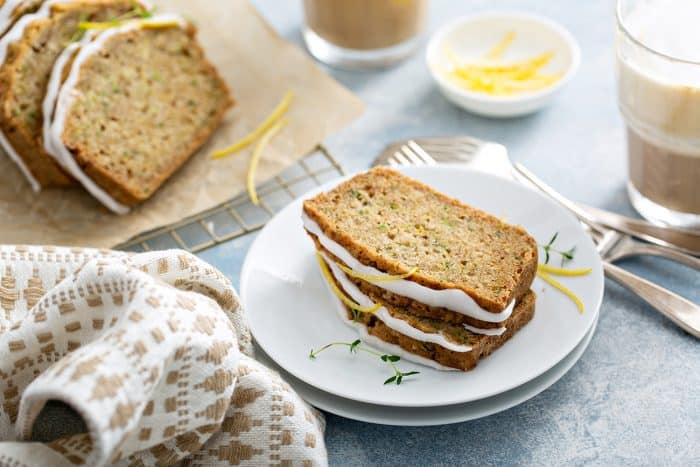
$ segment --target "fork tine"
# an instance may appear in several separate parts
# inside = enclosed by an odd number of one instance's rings
[[[435,159],[419,145],[414,141],[412,140],[408,142],[408,147],[413,150],[414,154],[426,165],[435,165],[436,163]]]
[[[414,165],[410,160],[406,158],[402,152],[398,151],[394,153],[393,157],[400,166],[407,166]]]
[[[402,145],[401,151],[405,156],[411,163],[411,165],[421,166],[422,165],[426,165],[421,158],[417,156],[409,146],[404,145],[403,147]]]

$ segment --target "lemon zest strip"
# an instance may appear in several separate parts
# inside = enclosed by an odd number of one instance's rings
[[[255,175],[259,161],[264,150],[273,136],[283,128],[288,123],[288,119],[285,118],[277,122],[267,130],[261,137],[254,149],[250,159],[248,171],[246,177],[246,185],[249,196],[254,205],[259,205],[260,202],[255,189]]]
[[[126,23],[123,21],[114,21],[98,22],[80,21],[77,27],[81,30],[106,30],[121,26]],[[174,20],[170,21],[139,21],[139,26],[145,29],[151,29],[175,27],[181,26],[179,22]]]
[[[543,264],[538,264],[538,270],[550,274],[558,275],[563,276],[581,276],[589,274],[592,272],[592,269],[568,269],[553,267],[549,265]]]
[[[543,280],[564,294],[568,297],[575,303],[578,308],[580,313],[584,313],[584,306],[583,304],[576,294],[556,280],[551,276],[545,272],[538,270],[537,275]]]
[[[139,25],[145,29],[157,29],[162,28],[179,27],[180,23],[176,21],[144,21]]]
[[[512,43],[515,39],[516,35],[514,31],[510,31],[504,35],[500,42],[493,47],[485,56],[485,58],[490,59],[497,59],[501,57],[505,51]]]
[[[334,263],[344,272],[350,276],[367,281],[374,282],[389,282],[401,280],[405,279],[416,273],[419,269],[415,267],[408,272],[404,274],[398,275],[385,275],[377,276],[361,274],[354,271],[345,265],[338,262]]]
[[[82,21],[78,23],[78,28],[82,30],[104,30],[113,28],[118,26],[122,23],[116,21],[108,22],[94,22]]]
[[[329,270],[327,265],[319,252],[317,250],[316,253],[317,259],[321,270],[324,277],[330,286],[334,294],[348,307],[358,312],[365,313],[375,313],[382,305],[378,302],[372,307],[363,307],[349,299],[337,286]]]
[[[217,159],[225,157],[234,153],[248,146],[257,139],[259,138],[277,122],[287,110],[293,98],[293,93],[289,90],[273,111],[257,128],[240,140],[227,148],[218,151],[212,154],[212,159]]]

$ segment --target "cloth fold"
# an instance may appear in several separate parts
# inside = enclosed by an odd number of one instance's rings
[[[299,398],[279,376],[254,360],[250,332],[233,286],[219,271],[189,253],[176,251],[131,254],[104,250],[9,246],[0,248],[0,390],[0,465],[173,465],[227,465],[326,465],[323,417]]]

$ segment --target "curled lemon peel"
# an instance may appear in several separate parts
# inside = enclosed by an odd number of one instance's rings
[[[264,150],[273,136],[283,128],[288,123],[288,119],[283,119],[278,121],[263,133],[260,139],[256,145],[250,159],[248,171],[246,177],[246,185],[249,196],[254,205],[259,205],[260,202],[255,187],[255,176],[258,164]]]
[[[584,306],[583,304],[576,294],[555,279],[547,273],[541,270],[538,270],[537,275],[543,280],[564,294],[568,297],[575,303],[578,308],[580,313],[584,313]]]
[[[361,274],[356,272],[344,265],[338,262],[334,263],[344,272],[348,275],[353,277],[367,281],[374,282],[389,282],[401,280],[405,279],[416,273],[419,269],[415,267],[408,272],[404,274],[398,275],[385,275],[377,276]]]
[[[377,303],[372,307],[363,307],[349,299],[340,289],[336,284],[321,254],[317,250],[316,255],[320,268],[324,277],[330,286],[334,294],[347,306],[353,310],[362,313],[374,313],[382,306],[381,303]]]
[[[289,90],[273,111],[257,128],[240,140],[227,148],[220,150],[212,154],[212,159],[217,159],[225,157],[239,151],[248,146],[257,139],[263,136],[263,134],[275,125],[275,124],[286,112],[293,98],[293,93]]]
[[[554,267],[544,264],[538,264],[538,270],[545,273],[563,276],[581,276],[589,274],[592,272],[592,269],[570,269],[558,268]]]

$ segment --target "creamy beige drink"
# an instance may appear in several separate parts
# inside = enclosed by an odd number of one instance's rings
[[[700,46],[700,2],[664,0],[625,1],[621,0],[618,13],[620,21],[617,49],[618,88],[620,107],[628,128],[630,191],[633,203],[642,214],[654,220],[687,227],[700,227]]]
[[[425,26],[428,0],[304,0],[304,6],[306,26],[305,38],[311,52],[321,60],[333,64],[343,64],[342,58],[333,55],[345,55],[345,64],[351,66],[354,58],[369,65],[373,59],[386,64],[403,57],[412,50],[417,38]]]
[[[307,25],[313,29],[319,36],[340,47],[362,50],[384,48],[397,45],[416,36],[423,28],[427,0],[304,0]]]

